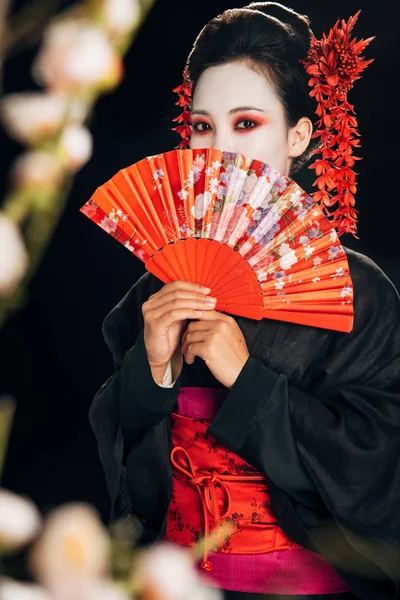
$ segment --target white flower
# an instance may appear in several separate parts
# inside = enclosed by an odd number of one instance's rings
[[[119,588],[111,581],[101,578],[96,578],[84,575],[79,574],[71,576],[72,575],[49,578],[46,582],[46,589],[51,593],[51,600],[131,600],[130,596]]]
[[[205,160],[204,155],[198,155],[194,161],[193,163],[194,167],[198,169],[199,173],[200,172],[204,169],[205,164]]]
[[[40,529],[42,522],[41,514],[32,501],[7,490],[0,488],[0,547],[6,548],[18,548],[23,546],[29,542],[36,536]],[[2,244],[3,242],[3,232],[0,224],[0,238]],[[2,275],[2,269],[0,269],[1,277]]]
[[[209,180],[209,190],[211,194],[215,194],[219,186],[219,182],[218,178],[213,178]]]
[[[317,267],[318,266],[322,263],[322,259],[319,257],[315,257],[313,261],[314,267]]]
[[[156,181],[164,178],[165,174],[163,170],[161,169],[157,169],[153,174],[153,181]]]
[[[191,211],[195,219],[199,219],[203,218],[207,210],[212,198],[210,192],[205,192],[204,194],[200,194],[196,196],[194,206],[191,207]]]
[[[283,270],[287,270],[294,264],[298,262],[298,260],[295,251],[290,248],[289,244],[285,243],[280,246],[279,253],[281,257],[280,262],[279,260],[280,265]]]
[[[217,160],[218,161],[213,161],[212,164],[212,168],[215,170],[219,170],[222,165],[222,163],[221,162]]]
[[[351,297],[353,293],[353,288],[350,286],[344,286],[341,291],[339,295],[340,298]]]
[[[341,267],[342,268],[336,269],[336,277],[341,277],[346,275],[346,274],[345,270]],[[335,277],[334,275],[333,277]]]
[[[19,229],[4,213],[0,212],[0,296],[4,297],[10,295],[15,289],[23,277],[28,267],[28,255]],[[3,516],[0,508],[0,541],[2,536],[2,530]],[[7,501],[8,496],[0,496],[0,503]]]
[[[2,578],[0,581],[0,596],[1,600],[52,600],[48,591],[35,584],[27,583],[21,583],[8,578]]]
[[[320,278],[318,277],[316,277],[312,279],[313,284],[314,283],[318,283],[316,282],[320,281]]]
[[[142,552],[136,557],[134,574],[144,585],[144,589],[152,590],[165,600],[217,600],[222,600],[222,594],[219,589],[208,587],[202,584],[211,581],[205,574],[201,576],[195,569],[191,556],[187,550],[169,542],[161,542],[152,546],[149,550]]]
[[[340,252],[342,252],[342,251],[341,247],[335,246],[333,246],[328,250],[329,260],[335,260]]]
[[[302,201],[303,195],[303,191],[300,189],[296,189],[290,196],[290,202],[292,206],[292,208],[302,208],[304,209]]]
[[[140,6],[138,0],[103,0],[103,13],[105,22],[105,26],[111,35],[119,36],[129,32],[131,30],[138,25],[140,16]]]
[[[85,126],[77,124],[71,124],[65,128],[61,136],[60,145],[62,161],[70,171],[75,172],[84,166],[92,156],[93,145],[93,141],[91,133]]]
[[[311,245],[307,245],[304,249],[305,253],[304,254],[304,259],[306,260],[310,259],[315,249]]]
[[[52,93],[26,92],[21,93],[16,93],[5,96],[0,105],[1,115],[2,121],[9,132],[14,138],[23,143],[31,143],[44,136],[50,136],[60,129],[67,109],[67,102],[64,96]]]
[[[183,200],[186,200],[189,195],[189,192],[182,188],[180,192],[178,192],[178,196]]]
[[[20,155],[15,162],[12,171],[12,176],[16,187],[25,187],[30,186],[44,188],[52,188],[60,185],[63,178],[63,170],[61,165],[58,161],[55,156],[46,152],[37,150],[33,150]]]
[[[310,240],[308,236],[304,235],[305,236],[301,236],[299,242],[300,240],[300,244],[304,245],[308,243]]]
[[[189,187],[192,188],[194,185],[194,174],[193,170],[190,170],[188,174],[187,181]]]
[[[275,288],[278,290],[282,290],[285,284],[285,282],[281,279],[275,282]]]
[[[110,549],[111,543],[107,531],[101,522],[97,512],[91,505],[83,503],[67,503],[56,508],[50,513],[45,522],[43,531],[41,536],[32,549],[29,557],[30,569],[35,576],[35,579],[47,586],[48,582],[60,578],[66,578],[77,576],[100,577],[106,574],[109,568]]]
[[[259,274],[257,278],[260,283],[264,282],[265,280],[266,282],[267,277],[267,273],[265,272],[260,274]]]
[[[33,64],[33,76],[39,84],[48,86],[51,90],[63,90],[68,91],[81,87],[86,87],[101,85],[106,79],[115,77],[115,73],[119,66],[117,56],[104,32],[87,21],[75,19],[65,20],[52,23],[46,31],[41,49]]]

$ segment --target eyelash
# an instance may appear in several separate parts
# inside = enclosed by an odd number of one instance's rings
[[[246,131],[250,129],[254,129],[259,124],[251,119],[240,119],[242,120],[238,121],[235,127],[241,130],[245,130]],[[210,126],[208,123],[204,122],[199,122],[192,125],[192,129],[197,133],[203,134],[207,131],[210,131],[208,130],[201,130],[197,129],[199,125],[207,125],[209,128]],[[250,127],[239,127],[237,126],[241,123],[245,123],[245,122],[254,124]]]

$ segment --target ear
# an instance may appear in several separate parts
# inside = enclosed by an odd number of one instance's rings
[[[288,150],[288,158],[294,158],[300,156],[304,153],[308,146],[313,132],[313,127],[312,123],[310,119],[306,117],[302,117],[297,123],[294,127],[290,128],[288,138],[289,149]]]

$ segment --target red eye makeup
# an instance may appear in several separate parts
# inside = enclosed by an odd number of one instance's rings
[[[237,131],[243,132],[247,132],[252,130],[259,126],[265,125],[268,121],[268,118],[258,115],[256,116],[244,114],[245,115],[241,115],[235,119],[235,124],[234,126]],[[239,127],[237,126],[244,122],[247,122],[253,124],[248,127]]]

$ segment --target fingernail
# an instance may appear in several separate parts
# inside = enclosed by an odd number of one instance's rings
[[[210,304],[214,304],[215,303],[217,299],[214,297],[210,297],[206,298],[206,303]]]

